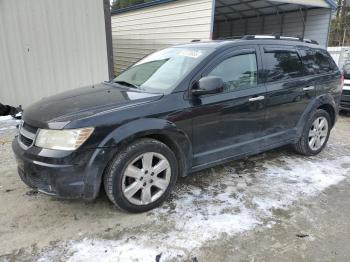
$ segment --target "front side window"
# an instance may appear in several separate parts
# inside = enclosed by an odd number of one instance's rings
[[[266,77],[266,82],[271,82],[285,80],[302,76],[303,74],[303,66],[298,54],[296,52],[282,51],[276,52],[269,52],[264,54],[265,67]]]
[[[228,92],[233,91],[250,88],[257,86],[257,62],[255,54],[245,54],[232,57],[225,60],[216,66],[208,75],[211,76],[216,76],[222,78],[224,83],[224,91]]]
[[[153,53],[132,66],[115,78],[114,82],[124,83],[147,92],[158,93],[170,93],[183,78],[190,72],[209,54],[214,50],[209,48],[175,47],[173,48],[169,48]]]

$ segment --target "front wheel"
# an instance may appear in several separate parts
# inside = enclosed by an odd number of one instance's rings
[[[130,212],[137,213],[144,212],[159,206],[170,194],[176,182],[178,171],[176,157],[169,147],[157,140],[151,139],[141,139],[134,142],[128,146],[113,159],[107,171],[104,176],[104,184],[107,195],[114,204],[121,209]]]
[[[331,119],[329,115],[325,110],[319,109],[310,117],[306,123],[301,137],[298,142],[294,145],[294,149],[299,153],[305,155],[311,156],[312,155],[316,155],[322,151],[326,145],[328,141],[330,133],[331,127]]]

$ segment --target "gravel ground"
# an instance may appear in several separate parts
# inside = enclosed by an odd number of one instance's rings
[[[172,196],[162,207],[144,214],[128,214],[116,210],[103,194],[93,202],[58,200],[41,194],[31,190],[21,182],[16,172],[16,166],[10,144],[16,132],[15,127],[17,121],[0,118],[0,261],[184,261],[347,261],[350,256],[350,228],[349,224],[350,208],[350,141],[348,137],[350,129],[350,116],[341,116],[333,131],[328,146],[318,157],[305,157],[296,155],[287,148],[282,148],[242,160],[232,162],[180,179]]]

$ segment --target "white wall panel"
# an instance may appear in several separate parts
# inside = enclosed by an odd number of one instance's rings
[[[108,68],[103,0],[0,0],[0,102],[12,105],[22,104],[24,107],[43,97],[70,89],[92,84],[108,79]]]
[[[307,14],[307,18],[305,30],[305,38],[313,39],[314,40],[318,41],[320,45],[325,46],[327,46],[328,40],[328,34],[330,25],[330,21],[331,17],[332,14],[330,9],[316,9],[314,10],[309,10]]]

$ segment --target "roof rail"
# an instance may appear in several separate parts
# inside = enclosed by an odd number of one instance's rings
[[[237,40],[242,39],[242,36],[224,36],[226,37],[222,37],[214,38],[217,40]]]
[[[269,39],[284,40],[295,41],[299,41],[307,43],[310,43],[318,45],[319,44],[317,41],[309,39],[305,39],[302,37],[292,37],[276,35],[246,35],[241,38],[243,40],[247,40],[264,39]]]

